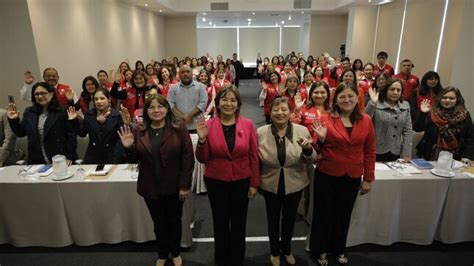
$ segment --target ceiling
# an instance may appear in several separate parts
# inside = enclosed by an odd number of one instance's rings
[[[228,20],[239,16],[244,19],[245,24],[252,13],[257,13],[252,16],[263,17],[269,20],[274,20],[277,16],[280,21],[291,14],[296,20],[301,16],[303,21],[305,16],[316,14],[347,14],[350,7],[361,5],[377,5],[401,0],[119,0],[127,4],[136,6],[166,16],[193,15],[201,16],[205,12],[207,17],[215,17],[215,20],[224,20],[228,16]],[[211,3],[216,2],[227,2],[229,9],[225,11],[211,11]],[[310,2],[311,8],[295,9],[294,2]],[[306,14],[300,14],[302,10]]]

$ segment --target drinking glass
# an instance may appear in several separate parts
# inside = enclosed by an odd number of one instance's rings
[[[78,165],[78,168],[76,172],[76,175],[79,180],[83,180],[85,176],[85,169],[81,166],[83,165],[81,165],[83,161],[82,159],[79,159],[74,162]]]

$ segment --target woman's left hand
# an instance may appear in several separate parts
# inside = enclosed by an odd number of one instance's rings
[[[297,139],[298,146],[299,145],[300,145],[302,149],[307,150],[311,150],[312,148],[312,140],[309,140],[301,137]]]
[[[182,201],[184,201],[189,198],[190,190],[188,190],[180,189],[179,194],[179,199]]]
[[[249,187],[248,194],[248,198],[254,198],[256,196],[257,190],[255,187]]]
[[[371,187],[371,182],[365,181],[366,180],[362,181],[361,185],[360,186],[360,195],[363,195],[368,193],[369,191],[370,193]]]

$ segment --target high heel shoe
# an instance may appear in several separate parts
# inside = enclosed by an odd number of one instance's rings
[[[327,260],[326,254],[321,254],[319,258],[317,260],[318,265],[323,266],[327,266],[328,264],[328,258]]]
[[[343,254],[339,255],[338,254],[337,260],[339,264],[339,265],[344,266],[348,264],[348,258]]]
[[[287,255],[284,255],[286,262],[289,265],[294,265],[296,264],[296,260],[294,256],[291,254]]]
[[[280,258],[279,256],[275,256],[271,255],[270,261],[272,266],[279,266],[280,264]]]

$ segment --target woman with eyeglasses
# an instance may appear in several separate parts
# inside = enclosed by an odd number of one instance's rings
[[[15,104],[10,103],[8,107],[7,114],[10,126],[12,130],[17,137],[23,137],[27,136],[28,144],[28,164],[52,164],[52,157],[60,153],[65,156],[69,165],[77,158],[76,151],[77,142],[75,132],[72,124],[68,119],[67,111],[59,105],[55,93],[55,88],[45,82],[39,82],[33,85],[31,92],[32,106],[26,108],[24,112],[22,121],[19,117],[20,115]]]
[[[153,221],[155,234],[158,245],[158,259],[155,265],[160,266],[165,265],[169,255],[171,255],[173,264],[179,266],[183,264],[180,253],[182,226],[183,201],[187,200],[190,192],[192,175],[194,168],[194,157],[191,139],[186,127],[178,123],[167,100],[161,95],[152,95],[145,102],[143,110],[143,124],[140,124],[132,130],[127,126],[122,127],[118,133],[130,161],[138,161],[139,174],[137,184],[137,191],[144,199]]]

